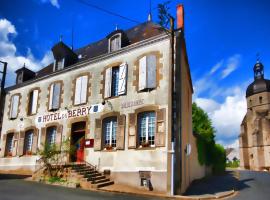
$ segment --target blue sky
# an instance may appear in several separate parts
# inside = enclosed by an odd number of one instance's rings
[[[221,143],[227,145],[237,145],[235,142],[239,133],[239,126],[245,112],[245,90],[247,86],[253,79],[252,67],[256,61],[256,55],[259,51],[261,60],[265,66],[266,76],[270,78],[269,68],[270,64],[268,57],[270,53],[270,28],[269,24],[270,16],[270,2],[265,0],[184,0],[182,1],[173,1],[169,4],[171,14],[175,15],[177,3],[183,3],[185,8],[185,34],[189,60],[195,92],[193,98],[196,102],[208,112],[217,131],[217,140]],[[71,32],[72,22],[74,26],[74,47],[78,48],[102,38],[115,29],[116,23],[121,30],[129,28],[137,24],[109,15],[83,4],[78,0],[1,0],[0,15],[0,59],[6,59],[10,62],[7,85],[14,84],[14,75],[12,71],[22,66],[24,62],[32,69],[36,70],[51,61],[50,49],[59,39],[61,34],[65,43],[71,45]],[[146,21],[149,9],[149,0],[130,1],[120,0],[105,0],[101,1],[85,0],[100,7],[107,9],[140,22]],[[157,0],[152,0],[153,20],[157,22],[157,4],[165,1]]]

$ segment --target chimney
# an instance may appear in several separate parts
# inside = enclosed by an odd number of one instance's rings
[[[178,4],[177,7],[177,29],[184,29],[184,9],[183,4]]]

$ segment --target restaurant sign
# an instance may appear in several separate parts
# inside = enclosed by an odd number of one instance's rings
[[[36,123],[46,123],[64,119],[67,119],[77,117],[91,115],[89,114],[95,113],[102,112],[104,108],[105,107],[101,104],[94,104],[96,105],[91,105],[72,109],[59,111],[37,116],[36,121]]]

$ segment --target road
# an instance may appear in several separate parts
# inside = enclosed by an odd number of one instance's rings
[[[125,199],[132,200],[157,200],[157,197],[144,197],[133,195],[129,195],[117,193],[97,192],[87,191],[79,189],[66,188],[42,184],[33,182],[25,181],[14,176],[6,176],[0,175],[0,200],[59,200],[127,200]]]
[[[270,187],[269,189],[270,183],[270,173],[268,172],[264,172],[244,171],[239,171],[239,181],[237,186],[239,193],[234,197],[230,199],[237,200],[269,200],[270,198]]]

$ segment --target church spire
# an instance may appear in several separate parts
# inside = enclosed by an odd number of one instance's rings
[[[264,79],[264,67],[262,63],[261,63],[258,55],[257,54],[257,59],[256,64],[255,64],[253,69],[254,73],[254,79],[256,80],[260,79]]]

